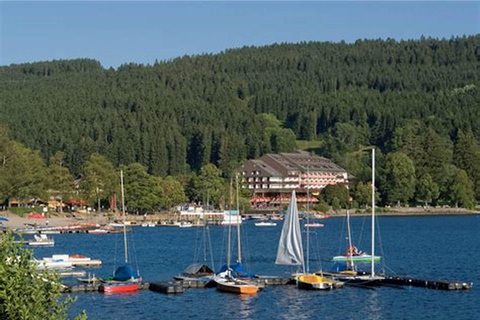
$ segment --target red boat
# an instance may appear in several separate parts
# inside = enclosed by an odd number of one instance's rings
[[[124,256],[125,264],[122,266],[116,269],[113,275],[112,281],[108,281],[107,283],[103,284],[99,287],[99,291],[105,293],[120,293],[133,292],[139,290],[142,279],[139,275],[137,270],[137,273],[131,268],[128,262],[128,255],[126,231],[125,223],[123,225],[124,245]],[[122,196],[122,211],[125,222],[125,214],[123,180],[123,171],[120,171],[121,184]]]
[[[140,288],[138,283],[113,283],[111,284],[102,284],[99,288],[100,292],[107,293],[123,293],[136,291]]]

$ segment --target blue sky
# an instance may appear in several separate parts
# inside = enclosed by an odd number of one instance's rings
[[[297,2],[280,1],[244,2],[161,1],[155,2],[1,2],[0,4],[0,65],[58,59],[92,58],[101,62],[104,67],[117,67],[122,64],[131,62],[148,64],[185,55],[220,52],[226,49],[253,45],[259,46],[285,42],[315,41],[352,42],[358,39],[417,39],[422,36],[448,39],[454,36],[480,34],[480,2],[439,2],[435,1],[419,2]]]

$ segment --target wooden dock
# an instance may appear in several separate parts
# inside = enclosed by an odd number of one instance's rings
[[[184,281],[164,281],[160,282],[150,283],[149,290],[156,292],[168,294],[177,294],[182,293],[187,289],[184,285]]]
[[[103,284],[100,282],[96,283],[88,283],[82,284],[68,285],[64,285],[62,293],[76,293],[99,292],[99,287]],[[147,282],[142,282],[144,283],[139,283],[139,289],[142,290],[148,290],[150,284]]]
[[[268,285],[286,285],[295,284],[295,280],[292,278],[288,278],[273,276],[258,276],[257,278],[251,279],[250,280],[255,282],[259,285],[267,286]]]
[[[381,286],[407,286],[418,287],[441,290],[468,290],[473,287],[473,283],[459,282],[437,281],[422,280],[404,276],[384,276],[386,278],[376,281],[376,285]],[[189,289],[198,288],[210,288],[216,286],[214,280],[202,279],[192,279],[177,281],[174,280],[149,283],[145,282],[140,284],[140,290],[150,290],[156,292],[167,294],[179,294],[184,292]],[[274,285],[290,285],[296,282],[291,278],[285,278],[273,276],[261,276],[250,280],[262,287]],[[63,291],[64,293],[95,292],[99,292],[99,288],[102,283],[85,284],[65,285]],[[348,281],[345,283],[348,285]]]
[[[371,280],[367,277],[371,273],[363,272],[358,273],[358,278],[355,277],[351,278],[343,274],[335,273],[323,272],[323,275],[336,280],[344,282],[346,285],[350,285],[358,287],[396,287],[407,286],[416,287],[439,290],[469,290],[473,287],[473,283],[469,282],[461,282],[437,280],[428,280],[413,278],[408,276],[388,275],[379,275],[379,277]]]
[[[72,262],[72,266],[83,267],[98,267],[102,265],[102,261],[98,259],[92,259],[90,260],[73,260]]]
[[[200,279],[190,278],[192,279],[187,279],[175,281],[164,281],[155,283],[151,283],[149,289],[152,291],[169,294],[174,294],[183,293],[185,290],[193,288],[208,288],[217,287],[214,281],[210,279],[198,278]],[[273,276],[261,276],[248,280],[255,283],[261,287],[264,287],[268,285],[283,285],[292,284],[295,282],[290,278],[284,278]]]
[[[473,287],[473,283],[461,282],[437,281],[417,279],[405,276],[385,276],[384,283],[388,285],[420,287],[424,288],[440,290],[469,290]]]
[[[189,289],[198,288],[209,288],[216,287],[214,280],[204,279],[192,279],[177,281],[174,280],[149,283],[141,283],[141,289],[168,294],[177,294],[182,293]],[[273,276],[262,276],[255,278],[249,279],[261,287],[273,285],[285,285],[294,284],[294,281],[290,278],[285,278]],[[90,283],[70,285],[65,285],[63,292],[65,293],[94,292],[98,292],[99,288],[102,283]]]

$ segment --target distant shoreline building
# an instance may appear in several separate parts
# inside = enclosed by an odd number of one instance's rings
[[[304,151],[299,151],[292,153],[266,154],[258,159],[247,160],[238,170],[242,178],[243,188],[250,190],[252,193],[251,202],[253,209],[277,207],[289,201],[291,192],[295,190],[297,194],[297,201],[301,203],[315,203],[319,200],[315,197],[324,188],[328,185],[334,185],[339,184],[347,186],[352,178],[345,170],[328,159],[317,155],[313,155]]]

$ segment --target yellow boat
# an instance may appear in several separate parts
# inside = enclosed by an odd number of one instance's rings
[[[305,274],[298,277],[297,278],[297,285],[299,289],[310,290],[328,290],[333,289],[335,284],[333,280],[313,274]]]
[[[278,247],[277,256],[275,263],[278,265],[297,266],[301,266],[302,273],[293,275],[299,289],[310,290],[328,290],[339,287],[336,281],[309,272],[305,265],[299,219],[296,196],[295,190],[293,191],[289,205],[286,213]],[[308,256],[308,245],[307,247],[307,258]]]

